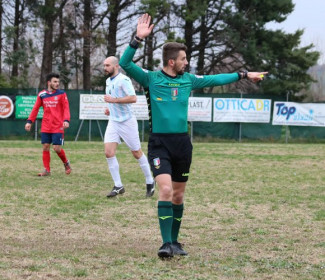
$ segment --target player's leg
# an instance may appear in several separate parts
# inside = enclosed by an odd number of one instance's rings
[[[173,221],[171,234],[172,238],[172,245],[173,251],[175,255],[187,255],[187,252],[183,249],[181,244],[178,241],[178,237],[182,219],[183,215],[184,205],[184,195],[190,171],[190,167],[192,159],[192,150],[193,148],[188,135],[184,135],[173,140],[175,149],[171,150],[174,160],[172,166],[172,175],[173,195],[172,199],[173,217]],[[179,149],[180,145],[183,149]]]
[[[143,173],[145,177],[146,185],[146,196],[151,197],[154,193],[155,184],[151,173],[149,164],[147,158],[141,149],[141,145],[138,130],[138,125],[137,121],[134,117],[120,124],[119,129],[118,127],[119,134],[131,151],[134,157],[138,162]]]
[[[186,182],[172,182],[173,188],[172,208],[173,210],[173,220],[171,234],[173,251],[175,255],[187,255],[187,252],[183,249],[181,244],[178,241],[178,236],[182,220],[184,207],[184,195],[186,186]]]
[[[146,156],[142,151],[141,149],[136,151],[131,151],[133,155],[137,160],[143,173],[145,177],[146,185],[146,197],[152,197],[154,193],[155,189],[155,182],[152,176],[149,163],[148,164],[148,160]]]
[[[163,244],[158,251],[158,256],[162,258],[166,258],[173,257],[173,251],[171,245],[172,240],[171,237],[171,233],[173,220],[172,197],[173,192],[171,174],[172,170],[170,162],[169,153],[160,137],[156,135],[152,135],[149,137],[148,148],[148,157],[149,163],[159,189],[157,211],[158,209],[158,217],[160,230],[162,238]]]
[[[44,171],[39,173],[38,172],[38,176],[48,176],[51,174],[50,167],[50,145],[52,142],[52,138],[50,133],[41,133],[41,141],[43,148],[42,154],[42,158],[44,169]]]
[[[119,165],[118,161],[116,157],[116,152],[118,145],[120,142],[120,138],[118,134],[116,129],[117,123],[112,121],[109,121],[105,132],[104,143],[104,149],[109,171],[114,182],[114,186],[112,190],[107,196],[108,197],[113,197],[119,194],[121,194],[125,192],[125,190],[121,181],[121,179],[119,169]]]
[[[171,232],[172,232],[173,217],[172,198],[173,194],[172,183],[170,174],[161,174],[155,177],[159,189],[158,208],[158,213],[159,225],[162,238],[163,244],[158,251],[158,256],[162,258],[166,258],[173,257],[174,254],[171,246],[172,240]]]
[[[64,141],[63,134],[61,133],[53,133],[52,136],[53,149],[57,154],[63,163],[64,164],[65,172],[68,176],[71,173],[72,169],[69,161],[66,156],[65,151],[62,147],[64,145]]]

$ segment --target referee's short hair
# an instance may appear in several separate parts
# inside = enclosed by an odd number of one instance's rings
[[[163,61],[163,66],[167,66],[170,59],[176,60],[180,51],[182,50],[186,52],[187,48],[184,44],[176,42],[167,42],[169,43],[165,43],[163,47],[162,57]]]

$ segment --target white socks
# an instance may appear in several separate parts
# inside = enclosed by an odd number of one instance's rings
[[[153,178],[151,174],[150,167],[146,156],[143,154],[138,160],[140,166],[145,176],[146,180],[146,184],[152,184],[154,182]]]
[[[116,187],[121,187],[122,185],[121,179],[119,171],[119,164],[117,160],[116,156],[110,158],[106,158],[108,165],[109,170],[112,178]],[[150,167],[146,156],[143,154],[138,160],[140,166],[145,176],[146,182],[146,184],[151,184],[154,182],[153,178],[151,174]]]
[[[108,165],[108,167],[115,185],[117,187],[121,187],[122,185],[122,184],[119,171],[119,164],[116,157],[114,156],[115,157],[107,158],[106,158]]]

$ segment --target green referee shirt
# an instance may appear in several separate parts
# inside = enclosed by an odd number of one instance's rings
[[[200,76],[187,73],[173,77],[167,74],[163,71],[149,71],[143,69],[131,61],[137,49],[128,46],[120,60],[120,65],[126,72],[130,76],[144,87],[146,94],[148,104],[150,129],[152,133],[184,133],[188,131],[187,121],[188,111],[188,102],[190,94],[193,89],[223,85],[238,81],[239,78],[237,73],[210,75],[206,75]]]

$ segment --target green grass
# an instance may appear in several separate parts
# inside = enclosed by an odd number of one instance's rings
[[[117,156],[126,193],[113,199],[105,198],[113,186],[103,151],[103,144],[99,142],[66,142],[65,149],[74,170],[71,175],[66,176],[61,162],[55,153],[51,153],[52,176],[41,178],[34,176],[42,169],[41,146],[39,142],[29,141],[0,141],[0,279],[179,279],[259,279],[325,279],[325,247],[324,243],[325,229],[325,144],[213,143],[194,143],[193,162],[186,192],[184,216],[179,241],[184,244],[190,256],[164,261],[157,258],[157,251],[161,244],[157,215],[157,193],[150,199],[145,198],[145,188],[144,179],[138,164],[124,144],[119,147]],[[142,146],[146,153],[146,143]]]

